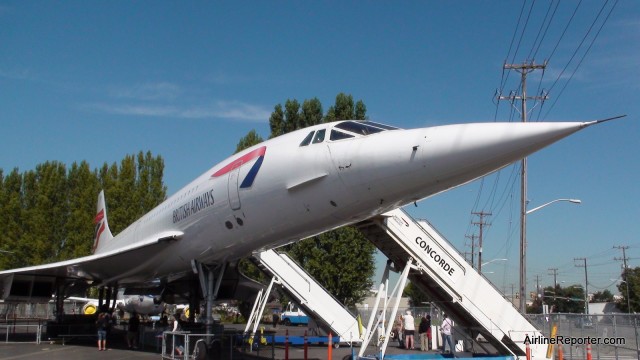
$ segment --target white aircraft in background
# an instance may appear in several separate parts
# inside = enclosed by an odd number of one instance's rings
[[[114,237],[109,228],[104,193],[99,193],[93,255],[66,261],[0,272],[0,300],[31,300],[52,295],[67,296],[91,286],[126,288],[129,293],[151,294],[169,302],[180,299],[205,297],[210,305],[216,297],[249,298],[243,291],[241,278],[234,269],[237,261],[253,252],[277,247],[333,229],[360,221],[461,185],[500,169],[584,128],[606,120],[587,122],[525,123],[477,123],[440,126],[407,130],[367,121],[342,121],[312,126],[268,140],[232,156],[210,169]]]
[[[154,297],[149,295],[130,295],[126,296],[120,297],[116,300],[116,308],[130,314],[135,313],[142,315],[160,315],[165,309],[165,303],[163,302],[158,303]],[[68,300],[80,302],[85,302],[80,311],[85,315],[91,315],[96,314],[99,310],[100,303],[99,299],[76,297],[69,297]]]

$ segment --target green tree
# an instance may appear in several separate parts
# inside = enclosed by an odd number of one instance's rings
[[[271,115],[269,121],[271,133],[270,138],[276,137],[282,135],[286,133],[285,129],[284,114],[281,104],[277,104],[274,108],[274,110]]]
[[[154,157],[149,150],[146,154],[141,151],[137,157],[137,169],[136,190],[139,203],[137,218],[141,217],[160,203],[165,200],[167,189],[163,182],[164,166],[164,161],[162,157],[158,156]]]
[[[549,305],[551,311],[557,313],[584,313],[584,298],[585,300],[584,289],[579,285],[573,285],[564,288],[560,286],[554,287],[546,287],[533,301],[532,305],[527,308],[527,312],[532,313],[542,313],[542,304]]]
[[[57,260],[65,237],[64,230],[68,208],[66,194],[67,185],[66,180],[66,166],[55,161],[37,165],[35,170],[27,171],[23,178],[23,201],[24,205],[22,227],[24,231],[21,242],[29,244],[30,250],[27,256],[28,263],[38,264]]]
[[[284,247],[287,253],[307,271],[334,296],[346,306],[354,306],[365,297],[372,285],[371,277],[375,269],[373,258],[374,247],[355,227],[343,227]]]
[[[594,293],[590,302],[612,302],[614,301],[614,297],[612,293],[607,289],[603,290],[605,291],[598,291]]]
[[[23,233],[22,222],[23,217],[22,204],[22,175],[16,167],[8,175],[3,178],[3,183],[0,207],[2,221],[0,221],[0,249],[8,252],[0,254],[0,263],[3,268],[10,268],[26,266],[26,257],[28,253],[28,247],[20,241]]]
[[[235,153],[239,152],[245,149],[262,142],[263,140],[261,136],[255,131],[257,130],[251,130],[245,137],[241,138],[237,145]]]
[[[285,125],[285,132],[287,133],[303,127],[302,125],[300,113],[300,105],[297,100],[293,99],[294,100],[288,99],[285,103],[285,117],[284,121]]]
[[[302,106],[302,110],[300,115],[302,127],[305,127],[315,125],[322,123],[323,119],[323,115],[322,104],[318,98],[304,100]]]
[[[626,313],[631,312],[638,312],[640,309],[640,267],[633,268],[627,268],[622,275],[622,281],[618,285],[618,289],[622,297],[617,306],[622,311]],[[627,293],[627,281],[629,290]],[[631,309],[628,308],[630,303]]]
[[[426,294],[419,288],[409,281],[405,287],[403,292],[404,296],[408,297],[410,305],[414,307],[419,307],[424,306],[424,303],[431,301],[428,295]]]
[[[74,162],[69,170],[68,177],[68,191],[67,196],[69,208],[68,218],[65,227],[65,232],[66,236],[60,254],[60,259],[67,259],[90,255],[92,248],[92,241],[94,234],[94,229],[93,224],[95,216],[97,194],[100,192],[96,170],[92,172],[89,165],[85,160],[79,164]]]
[[[58,162],[46,162],[22,174],[16,169],[7,175],[0,168],[0,249],[7,252],[0,253],[0,268],[11,268],[57,261],[89,254],[92,246],[97,194],[101,188],[114,195],[113,203],[108,199],[109,217],[114,213],[116,231],[123,229],[166,198],[166,189],[162,181],[164,164],[162,158],[141,153],[137,156],[129,155],[122,160],[120,169],[115,163],[111,166],[105,164],[98,170],[91,171],[88,163],[72,164],[68,171],[66,166]]]

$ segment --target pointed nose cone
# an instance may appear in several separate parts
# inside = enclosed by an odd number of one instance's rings
[[[564,122],[558,123],[478,123],[444,126],[425,129],[424,135],[426,143],[423,150],[425,166],[435,176],[434,180],[443,187],[440,191],[463,184],[504,167],[584,128],[594,123]]]

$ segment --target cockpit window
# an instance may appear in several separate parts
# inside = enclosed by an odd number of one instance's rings
[[[326,130],[324,129],[317,131],[314,138],[313,137],[313,142],[314,144],[323,142],[325,137],[325,134]]]
[[[380,132],[385,130],[382,128],[376,127],[368,125],[362,122],[348,121],[339,124],[334,127],[361,135],[368,135]]]
[[[311,131],[300,144],[299,146],[306,146],[310,144],[313,137],[314,131]]]
[[[333,130],[331,130],[330,136],[330,140],[332,141],[341,140],[354,137],[354,135],[348,134],[341,131]]]
[[[370,125],[386,130],[398,130],[399,128],[387,125],[369,121],[367,121],[366,124]]]

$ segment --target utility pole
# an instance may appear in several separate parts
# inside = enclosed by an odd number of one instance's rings
[[[473,215],[478,215],[480,219],[479,222],[472,222],[472,224],[480,226],[479,227],[479,235],[478,240],[479,238],[478,263],[478,272],[482,274],[482,253],[483,233],[483,229],[485,225],[491,225],[484,221],[484,217],[486,216],[490,216],[493,214],[480,211],[482,212],[472,212]]]
[[[552,272],[553,272],[554,284],[553,297],[554,303],[555,305],[557,286],[557,274],[558,268],[549,268],[548,270]]]
[[[526,78],[529,73],[537,69],[545,69],[547,64],[546,60],[543,64],[536,64],[532,61],[527,63],[526,61],[521,64],[504,64],[503,69],[510,70],[515,70],[521,74],[521,95],[498,96],[498,100],[510,100],[512,104],[517,100],[521,100],[521,119],[524,124],[527,120],[527,101],[528,99],[545,101],[548,97],[546,95],[531,97],[527,97]],[[521,224],[520,231],[520,293],[523,294],[526,292],[526,217],[527,195],[527,158],[523,158],[521,166],[521,199],[520,220]],[[522,295],[520,298],[519,307],[522,314],[526,314],[526,303],[525,299]]]
[[[626,293],[628,309],[628,313],[631,314],[631,305],[630,300],[628,272],[627,260],[626,253],[626,249],[630,248],[628,247],[630,246],[613,246],[613,248],[621,249],[623,254],[623,258],[614,258],[614,260],[618,261],[622,260],[623,262],[623,275],[626,286]]]
[[[589,314],[588,307],[588,285],[587,264],[587,259],[585,258],[574,258],[574,262],[575,261],[583,260],[583,265],[577,264],[574,265],[577,267],[584,267],[585,271],[585,290],[584,288],[585,294],[585,314],[587,315]]]
[[[478,236],[474,234],[472,235],[465,235],[465,237],[470,239],[471,243],[471,264],[475,269],[475,247],[476,239],[478,239]]]

